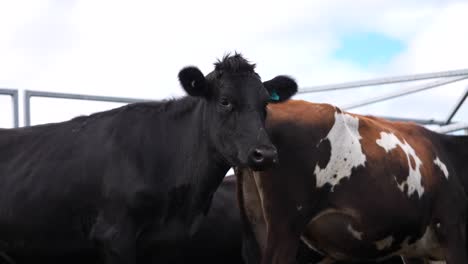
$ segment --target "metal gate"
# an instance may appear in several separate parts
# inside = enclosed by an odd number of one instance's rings
[[[388,93],[339,106],[345,110],[351,110],[358,107],[365,106],[412,94],[468,79],[468,69],[439,72],[381,78],[361,81],[306,87],[299,89],[298,95],[309,93],[316,93],[359,88],[369,86],[378,86],[390,84],[410,82],[424,80],[435,80],[424,84],[397,89]],[[31,98],[35,97],[92,101],[120,103],[131,103],[149,101],[151,100],[146,99],[89,95],[77,94],[48,92],[44,91],[25,90],[23,104],[24,126],[31,126]],[[468,119],[464,122],[453,122],[453,118],[463,104],[468,96],[468,85],[461,97],[454,104],[452,109],[448,109],[446,118],[441,120],[436,120],[432,118],[423,119],[394,117],[390,116],[380,116],[387,119],[398,121],[408,121],[415,122],[422,125],[437,125],[437,127],[430,128],[441,133],[448,133],[456,131],[463,130],[468,134]],[[18,91],[10,89],[0,89],[0,95],[2,94],[11,96],[13,100],[14,126],[19,127],[18,98]]]

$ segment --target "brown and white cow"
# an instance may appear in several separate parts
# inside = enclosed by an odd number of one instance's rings
[[[255,172],[245,169],[235,169],[239,180],[239,199],[245,224],[244,255],[249,263],[277,264],[293,263],[300,240],[304,241],[309,247],[327,256],[330,261],[379,261],[398,254],[404,257],[437,260],[446,260],[448,264],[468,263],[465,226],[466,222],[468,175],[468,137],[439,134],[412,123],[392,122],[379,118],[348,113],[328,104],[316,104],[298,100],[292,100],[281,104],[270,105],[268,109],[267,129],[272,141],[278,149],[279,163],[276,167],[262,172]]]

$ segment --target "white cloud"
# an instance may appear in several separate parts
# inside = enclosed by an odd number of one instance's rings
[[[339,0],[327,1],[238,1],[234,4],[208,0],[196,1],[92,1],[32,1],[28,4],[3,0],[0,5],[0,87],[159,99],[183,94],[177,81],[177,72],[186,64],[196,64],[206,73],[212,69],[212,63],[227,51],[239,50],[258,65],[258,71],[266,80],[278,74],[291,74],[303,86],[355,80],[380,76],[442,70],[466,67],[467,55],[466,19],[467,8],[463,1],[436,1],[372,0],[350,1]],[[380,32],[404,41],[409,47],[393,63],[376,68],[368,69],[334,59],[332,53],[339,45],[340,34],[354,31],[371,31]],[[34,117],[37,122],[57,121],[79,113],[87,113],[101,108],[91,103],[58,103],[33,104]],[[378,93],[376,88],[366,88],[359,91],[306,95],[308,99],[341,104]],[[408,107],[427,109],[423,104],[392,107],[394,102],[409,102],[397,100],[371,109],[375,113],[396,115],[410,112]],[[427,101],[449,105],[459,91],[450,93],[437,90]],[[433,109],[417,110],[418,114],[433,115]],[[54,114],[55,108],[61,109],[62,115]],[[384,92],[390,88],[377,88]],[[365,108],[355,110],[364,112]]]
[[[408,49],[398,57],[391,69],[396,72],[426,72],[457,69],[468,68],[468,29],[466,26],[468,23],[468,3],[456,3],[441,9],[438,14],[434,19],[425,25],[419,32],[409,39]]]
[[[419,73],[460,69],[468,67],[468,31],[464,25],[468,23],[468,19],[465,15],[468,11],[468,4],[461,1],[448,1],[443,5],[439,2],[435,2],[433,6],[422,6],[417,10],[400,5],[391,12],[380,13],[375,10],[365,13],[374,19],[364,16],[360,18],[356,15],[354,19],[361,20],[348,27],[373,30],[401,39],[407,44],[407,49],[390,63],[379,68],[365,69],[355,72],[358,68],[353,65],[348,69],[341,67],[332,67],[333,70],[324,70],[326,75],[335,73],[342,78],[352,72],[351,78],[343,78],[335,81],[327,75],[328,83],[340,82],[346,80],[354,80],[365,79],[369,77]],[[352,112],[366,113],[389,116],[398,116],[410,118],[428,118],[445,119],[455,103],[468,85],[467,80],[420,93],[398,98],[370,106],[353,109]],[[363,88],[336,92],[300,95],[309,100],[315,100],[342,105],[360,101],[364,98],[374,97],[383,94],[395,89],[431,82],[432,80],[420,82]],[[456,116],[454,120],[468,120],[468,114],[464,106]],[[382,6],[381,10],[393,9],[389,6]],[[343,68],[345,73],[339,73]],[[364,25],[366,19],[368,26]],[[375,16],[381,16],[380,20]]]
[[[453,70],[460,69],[468,69],[468,29],[464,25],[468,24],[468,3],[464,2],[455,2],[440,8],[433,14],[431,20],[426,22],[417,32],[407,39],[407,49],[388,65],[386,71],[395,75],[400,74],[406,74]],[[462,81],[435,89],[430,91],[405,97],[395,100],[373,107],[372,111],[392,113],[408,117],[412,117],[427,118],[432,117],[441,119],[445,119],[457,100],[462,94],[468,85],[468,81]],[[461,112],[456,116],[455,120],[468,120],[468,114],[465,112]]]

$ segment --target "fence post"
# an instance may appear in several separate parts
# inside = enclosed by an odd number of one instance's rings
[[[14,127],[17,128],[19,127],[19,95],[17,90],[15,90],[12,95],[13,103],[12,101],[13,113],[13,117]]]
[[[24,114],[23,112],[24,118],[24,126],[30,126],[31,122],[31,118],[30,103],[30,92],[27,90],[25,90],[24,93],[24,106],[23,104],[24,110]]]

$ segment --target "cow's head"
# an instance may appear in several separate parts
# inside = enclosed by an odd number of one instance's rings
[[[255,170],[262,170],[270,166],[277,161],[277,151],[270,141],[265,130],[266,107],[268,103],[277,103],[288,99],[297,92],[297,83],[292,79],[285,76],[278,76],[268,81],[262,82],[258,74],[254,71],[255,65],[250,63],[239,54],[225,56],[222,60],[215,63],[215,70],[205,77],[197,67],[186,67],[179,72],[179,79],[184,89],[189,95],[201,97],[206,101],[205,124],[206,133],[218,153],[232,166],[249,167]]]

